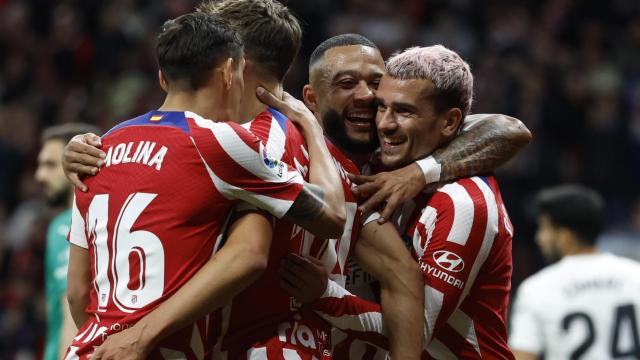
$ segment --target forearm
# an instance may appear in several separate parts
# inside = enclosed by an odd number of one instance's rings
[[[89,319],[88,315],[85,310],[88,304],[89,300],[88,295],[82,299],[69,297],[68,303],[71,316],[76,328],[80,329],[85,323]]]
[[[166,301],[135,325],[141,333],[143,342],[150,348],[165,337],[226,304],[237,294],[257,279],[266,265],[259,260],[252,260],[262,258],[261,254],[255,254],[256,249],[246,248],[241,246],[231,247],[225,246],[196,273],[191,279]]]
[[[422,294],[415,291],[416,288],[422,288],[422,278],[408,275],[391,281],[381,281],[381,302],[385,326],[388,330],[388,338],[391,357],[395,359],[418,359],[423,348],[423,339],[424,319],[423,311],[424,307]]]
[[[531,141],[531,132],[517,119],[503,115],[474,114],[467,117],[481,117],[480,122],[472,128],[460,134],[444,147],[437,150],[432,154],[433,158],[440,166],[440,181],[449,181],[455,179],[493,172],[498,167],[512,158]]]
[[[72,317],[68,304],[67,297],[63,296],[61,300],[63,319],[59,341],[58,359],[63,359],[67,349],[68,348],[77,332],[78,328],[75,323]]]
[[[324,193],[324,200],[330,210],[337,214],[341,214],[344,218],[344,192],[341,179],[332,157],[326,145],[323,133],[319,125],[308,122],[309,123],[301,123],[301,129],[307,143],[310,164],[309,167],[309,182],[321,187]]]

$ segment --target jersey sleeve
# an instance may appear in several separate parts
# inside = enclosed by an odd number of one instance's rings
[[[479,271],[487,257],[494,239],[498,231],[498,210],[495,198],[486,184],[478,178],[460,180],[445,186],[436,192],[423,212],[413,234],[413,246],[424,277],[426,334],[427,342],[433,338],[433,334],[448,326],[455,328],[469,318],[459,307],[471,288]]]
[[[303,179],[297,171],[278,159],[271,156],[258,138],[247,130],[239,125],[232,123],[215,123],[208,120],[195,118],[191,133],[194,144],[213,183],[217,190],[228,199],[244,201],[267,211],[279,218],[285,215],[303,188]]]
[[[537,354],[541,354],[544,349],[542,328],[543,324],[540,319],[536,305],[537,301],[537,297],[535,293],[531,288],[531,284],[526,281],[523,282],[518,290],[516,298],[514,302],[511,317],[511,326],[509,334],[509,345],[512,349]]]
[[[354,295],[334,281],[329,279],[326,290],[321,297],[312,304],[312,309],[319,315],[333,326],[350,334],[362,340],[370,342],[377,346],[388,349],[388,343],[386,339],[387,332],[383,320],[381,308],[379,304],[367,301]]]
[[[71,226],[69,234],[69,241],[73,244],[79,246],[83,248],[88,249],[88,243],[85,230],[85,222],[78,208],[76,198],[74,195],[72,210]],[[76,195],[80,191],[76,190]]]

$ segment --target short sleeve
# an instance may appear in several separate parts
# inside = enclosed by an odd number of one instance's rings
[[[85,222],[77,206],[76,196],[74,196],[73,202],[72,213],[71,226],[69,236],[69,241],[73,244],[79,246],[83,248],[88,249],[88,242],[86,237],[85,226]]]
[[[536,301],[535,292],[531,290],[530,284],[525,281],[519,288],[513,307],[511,318],[511,327],[509,337],[509,346],[515,350],[524,351],[537,354],[541,354],[544,347],[543,340],[542,327],[536,306]]]
[[[270,155],[259,139],[244,128],[236,124],[230,123],[215,123],[200,118],[195,120],[196,127],[192,133],[194,137],[194,141],[209,175],[218,191],[228,199],[244,201],[267,211],[279,218],[284,216],[302,190],[304,181],[301,175],[294,169],[285,163]]]

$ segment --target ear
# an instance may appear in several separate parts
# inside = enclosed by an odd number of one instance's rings
[[[232,58],[228,58],[222,67],[223,77],[223,78],[225,89],[229,90],[230,89],[233,82],[233,71],[234,61]]]
[[[557,247],[559,251],[560,251],[562,255],[569,253],[577,246],[577,239],[574,233],[570,229],[563,227],[559,227],[556,232],[557,238]]]
[[[313,113],[317,113],[318,111],[318,107],[316,95],[313,88],[310,84],[306,84],[303,88],[303,99],[305,104]]]
[[[158,78],[160,85],[163,90],[163,91],[168,92],[168,84],[166,79],[164,75],[161,70],[158,70]]]
[[[444,113],[444,125],[441,131],[443,136],[447,138],[454,136],[457,132],[461,124],[462,120],[462,111],[458,108],[453,108]]]

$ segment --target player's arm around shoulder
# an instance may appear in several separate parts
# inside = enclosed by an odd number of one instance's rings
[[[424,299],[423,282],[420,270],[402,241],[394,226],[389,223],[368,222],[362,230],[358,241],[355,247],[355,258],[366,271],[370,273],[380,281],[381,287],[381,303],[385,326],[388,330],[389,345],[392,357],[403,359],[419,358],[423,347],[422,336],[424,323],[423,319]]]

